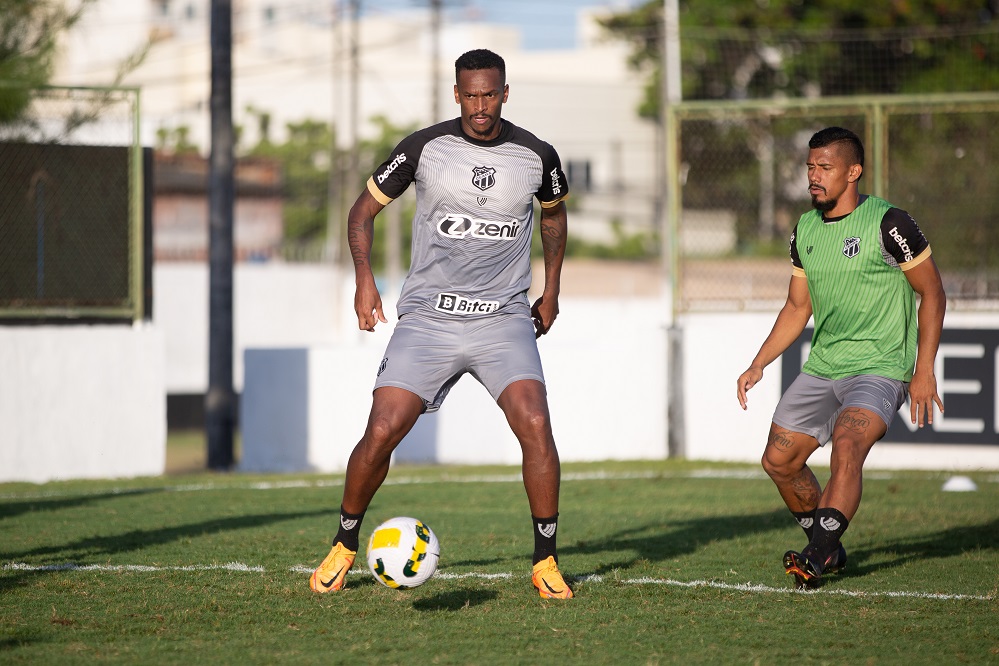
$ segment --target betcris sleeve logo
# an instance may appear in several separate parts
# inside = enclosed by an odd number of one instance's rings
[[[561,181],[558,168],[556,167],[550,172],[551,182],[552,195],[557,198],[562,192],[562,188]]]
[[[400,165],[406,162],[406,157],[405,153],[400,153],[387,164],[385,169],[376,176],[376,180],[379,185],[383,184]]]
[[[513,219],[506,222],[500,222],[474,218],[470,216],[459,214],[446,214],[437,225],[437,231],[439,235],[450,238],[457,239],[468,237],[479,239],[502,241],[516,239],[520,233],[521,227],[519,220]]]

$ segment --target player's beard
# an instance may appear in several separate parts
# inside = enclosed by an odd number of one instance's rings
[[[475,136],[480,139],[489,135],[494,129],[499,121],[500,120],[489,115],[489,117],[492,122],[482,128],[475,125],[473,119],[475,115],[469,117],[468,126]]]
[[[811,200],[813,208],[823,213],[830,211],[836,207],[838,200],[834,198],[823,201],[819,201],[816,195],[811,195]]]

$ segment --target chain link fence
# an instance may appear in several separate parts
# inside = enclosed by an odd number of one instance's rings
[[[864,139],[867,159],[860,191],[881,196],[910,213],[928,237],[952,307],[967,309],[994,309],[999,301],[999,236],[992,221],[999,199],[995,178],[999,153],[999,136],[989,130],[999,122],[999,93],[970,93],[946,96],[830,98],[806,100],[683,103],[671,108],[668,120],[674,150],[667,167],[670,190],[680,194],[671,201],[674,302],[677,311],[744,310],[774,310],[784,302],[791,270],[787,250],[789,236],[800,215],[811,207],[804,164],[811,134],[833,124],[853,129]]]
[[[139,95],[136,89],[50,88],[37,89],[26,95],[27,105],[16,120],[0,124],[0,319],[16,320],[105,319],[134,320],[143,316],[143,218],[142,155],[138,139]],[[0,86],[0,96],[24,95],[24,89]]]

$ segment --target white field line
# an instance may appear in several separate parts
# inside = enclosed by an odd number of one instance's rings
[[[241,483],[208,483],[138,488],[117,487],[109,489],[85,491],[49,491],[30,493],[10,493],[0,495],[0,500],[18,500],[60,497],[81,497],[98,495],[139,494],[150,492],[195,492],[225,490],[271,490],[338,487],[343,485],[343,478],[331,479],[272,481],[256,481]],[[583,473],[567,473],[560,476],[563,481],[608,480],[618,480],[668,478],[765,478],[763,472],[736,470],[713,470],[707,469],[681,473],[664,473],[652,471],[642,471],[613,473],[600,471]],[[431,477],[399,477],[387,479],[382,485],[414,485],[438,483],[522,483],[521,473],[485,475],[452,475],[447,473]]]
[[[268,481],[256,481],[241,483],[209,483],[137,488],[119,487],[101,490],[79,491],[53,491],[0,494],[0,500],[24,500],[60,497],[82,497],[104,495],[123,495],[153,492],[198,492],[228,490],[271,490],[339,487],[343,485],[343,478],[331,479]],[[750,480],[767,478],[762,469],[696,469],[684,472],[661,472],[652,470],[629,472],[607,472],[603,471],[568,473],[562,474],[561,478],[563,482],[598,480],[669,479],[739,479]],[[438,483],[522,483],[521,473],[485,475],[452,475],[446,473],[431,477],[400,477],[387,479],[382,485],[414,485]],[[890,472],[873,471],[864,474],[868,479],[889,480],[896,477]],[[985,478],[986,482],[999,483],[999,475]]]
[[[779,594],[833,595],[857,598],[903,598],[948,601],[954,600],[993,601],[997,598],[993,595],[977,595],[897,591],[855,591],[840,589],[799,590],[788,587],[776,587],[751,583],[733,584],[707,580],[683,581],[648,577],[629,579],[613,578],[613,582],[634,585],[647,585],[686,588],[706,588],[750,593]],[[203,571],[222,570],[238,572],[267,573],[266,567],[231,562],[224,564],[172,566],[130,565],[80,565],[72,563],[44,565],[31,565],[24,563],[9,563],[2,566],[3,571],[48,572],[78,571],[83,572],[97,571],[118,573],[137,572]],[[514,578],[516,574],[475,572],[457,573],[438,571],[434,577],[446,580],[474,579],[493,580]],[[592,584],[605,583],[605,577],[598,575],[569,576],[571,581]],[[310,574],[314,569],[301,565],[296,565],[287,570],[297,574]],[[364,570],[359,570],[351,575],[372,575]]]

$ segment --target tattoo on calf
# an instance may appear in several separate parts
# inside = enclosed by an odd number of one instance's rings
[[[812,508],[816,507],[821,495],[820,488],[812,472],[805,467],[797,476],[793,478],[791,483],[793,491],[795,495],[801,504],[802,508]]]

